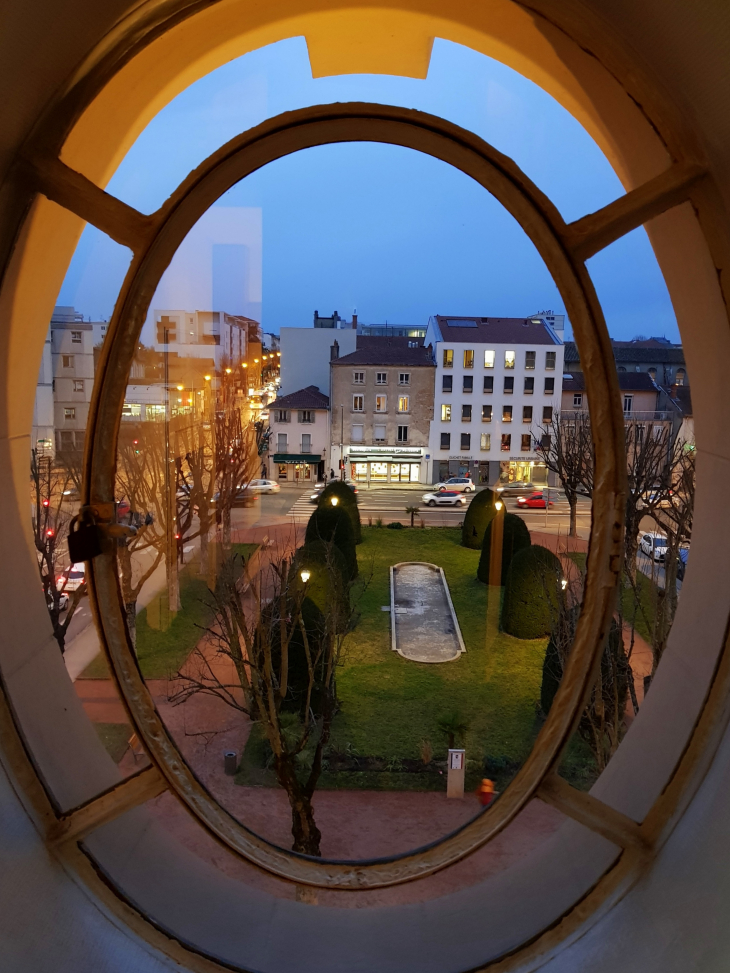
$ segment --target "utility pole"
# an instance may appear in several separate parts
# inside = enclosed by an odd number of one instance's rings
[[[340,477],[343,481],[346,479],[344,463],[344,405],[341,405],[341,420],[340,465]]]

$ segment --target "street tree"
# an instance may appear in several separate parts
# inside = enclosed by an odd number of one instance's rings
[[[71,592],[67,593],[69,561],[66,541],[70,524],[75,512],[68,499],[70,490],[74,485],[74,478],[66,468],[55,464],[51,457],[42,455],[35,448],[31,453],[30,473],[32,528],[42,587],[54,635],[62,653],[64,653],[67,631],[81,598],[86,592],[85,582]],[[62,621],[61,616],[65,610],[61,607],[68,596],[68,604]]]
[[[584,411],[553,413],[552,420],[539,430],[535,436],[547,468],[556,474],[564,490],[570,513],[569,537],[577,537],[577,504],[580,497],[591,496],[593,489],[593,448],[589,415]]]

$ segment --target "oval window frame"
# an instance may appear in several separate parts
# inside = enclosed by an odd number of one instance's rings
[[[375,889],[412,881],[452,865],[476,851],[508,825],[553,774],[582,713],[613,613],[615,588],[621,562],[626,474],[622,460],[624,430],[617,378],[603,314],[579,248],[571,245],[571,232],[552,203],[512,161],[477,136],[435,116],[396,107],[355,103],[311,107],[280,115],[229,141],[191,173],[158,212],[147,218],[129,209],[128,238],[136,240],[133,260],[118,298],[101,357],[90,409],[84,469],[84,502],[101,522],[112,518],[117,439],[128,375],[148,308],[160,279],[189,230],[217,199],[243,178],[270,162],[304,149],[341,142],[378,142],[413,149],[452,165],[477,182],[507,209],[534,243],[561,294],[581,352],[594,436],[596,474],[584,601],[572,651],[552,708],[523,767],[497,803],[467,824],[423,848],[380,859],[348,861],[315,859],[281,848],[244,827],[214,800],[187,765],[156,711],[137,664],[127,630],[114,553],[111,548],[91,562],[88,580],[103,647],[140,739],[171,790],[211,834],[253,864],[288,881],[333,889]]]

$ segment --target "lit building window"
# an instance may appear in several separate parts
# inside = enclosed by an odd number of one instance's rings
[[[511,422],[513,415],[513,407],[510,405],[504,405],[502,413],[502,421],[507,422]]]
[[[514,369],[515,367],[516,354],[514,350],[505,350],[505,356],[504,367],[507,369]]]
[[[451,404],[442,404],[441,409],[441,421],[446,422],[451,422]]]
[[[501,439],[501,446],[500,444],[501,451],[505,451],[509,452],[511,448],[511,434],[502,434]]]
[[[398,397],[398,412],[404,413],[409,412],[410,406],[410,397],[406,395],[402,395]]]
[[[485,350],[484,357],[484,368],[494,368],[495,360],[495,350]]]
[[[364,412],[364,395],[354,395],[353,398],[353,408],[352,406],[354,412]]]
[[[474,351],[470,349],[465,349],[463,353],[463,367],[471,370],[474,366]]]
[[[375,412],[382,413],[387,411],[387,395],[376,395],[375,400]]]
[[[444,349],[443,354],[443,368],[453,368],[453,358],[454,356],[453,349]]]

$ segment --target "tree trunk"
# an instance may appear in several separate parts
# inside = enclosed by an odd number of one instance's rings
[[[229,503],[225,503],[223,508],[222,517],[222,544],[224,555],[225,557],[230,553],[231,545],[231,508]]]
[[[568,499],[570,512],[570,518],[569,537],[577,537],[577,497],[572,493],[568,495]]]
[[[311,798],[305,791],[296,776],[291,758],[284,756],[275,757],[276,774],[280,784],[286,790],[292,813],[292,834],[293,838],[292,851],[316,857],[321,857],[320,845],[321,839],[321,833],[316,826]]]
[[[209,569],[209,533],[210,527],[208,517],[204,521],[200,519],[200,560],[199,573],[201,577],[206,577]]]

